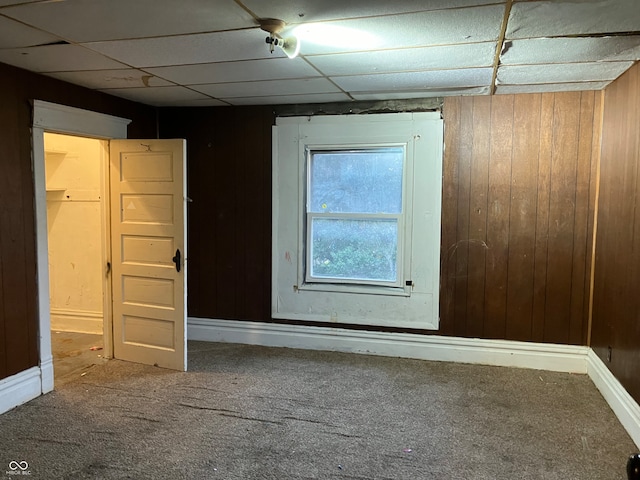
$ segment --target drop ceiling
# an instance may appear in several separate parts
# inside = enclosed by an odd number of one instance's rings
[[[410,99],[452,95],[473,95],[603,89],[640,59],[640,0],[178,0],[0,0],[0,62],[153,106],[203,106],[322,103],[361,100]],[[278,49],[271,53],[258,23],[261,18],[280,18],[287,23],[281,36],[296,35],[302,44],[299,57],[290,60]]]

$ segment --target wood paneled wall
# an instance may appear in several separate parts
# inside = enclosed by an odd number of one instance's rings
[[[20,136],[20,101],[26,101],[18,96],[18,85],[5,75],[2,69],[0,73],[0,302],[0,379],[34,366],[38,363],[36,336],[35,248],[33,212],[34,205],[30,158],[30,152],[23,150],[29,146]]]
[[[222,319],[270,321],[271,291],[271,131],[274,115],[270,107],[221,107],[217,108],[180,108],[160,109],[161,137],[187,138],[188,174],[188,194],[192,201],[188,206],[188,316]]]
[[[555,94],[448,98],[444,104],[445,144],[441,268],[441,329],[437,333],[458,336],[578,344],[586,343],[597,154],[599,147],[601,94],[593,92]],[[274,118],[271,108],[242,108],[160,109],[161,137],[187,137],[189,165],[189,194],[193,201],[189,207],[189,315],[194,317],[270,321],[271,264],[271,127]]]
[[[37,323],[34,204],[33,180],[31,168],[31,100],[38,99],[120,116],[132,119],[130,131],[133,136],[146,137],[155,137],[155,109],[139,105],[5,65],[0,64],[0,380],[38,364]]]
[[[582,344],[586,343],[597,164],[600,142],[602,103],[598,91],[553,94],[447,98],[444,108],[445,130],[441,272],[441,335]],[[267,107],[161,109],[159,119],[156,110],[0,64],[0,380],[38,364],[33,186],[31,168],[31,100],[35,98],[133,119],[129,136],[143,138],[162,137],[182,137],[188,140],[189,193],[194,202],[189,207],[189,315],[202,317],[270,321],[271,215],[271,128],[274,113]],[[606,90],[603,128],[602,168],[593,311],[592,345],[603,360],[612,346],[611,369],[638,401],[640,394],[637,367],[640,363],[640,297],[634,289],[640,280],[640,209],[638,205],[640,173],[640,67],[636,66]]]
[[[640,72],[640,64],[636,65],[606,89],[603,122],[600,185],[596,250],[592,328],[592,347],[636,401],[640,402]],[[607,361],[609,347],[611,347],[611,360]]]
[[[594,92],[571,92],[567,93],[446,98],[444,106],[445,143],[441,263],[441,333],[447,335],[571,344],[586,344],[594,202],[601,113],[601,94]]]

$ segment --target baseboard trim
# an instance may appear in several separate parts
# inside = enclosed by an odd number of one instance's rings
[[[41,390],[43,394],[52,391],[54,388],[54,371],[53,356],[48,357],[43,359],[40,366],[41,374]]]
[[[50,313],[51,331],[73,332],[93,334],[102,334],[104,321],[102,312],[98,311],[92,311],[65,309],[50,308]]]
[[[193,340],[249,344],[268,346],[335,351],[430,360],[526,368],[575,373],[586,373],[586,361],[587,347],[497,340],[487,340],[429,335],[378,332],[333,328],[196,318],[190,317],[188,321],[188,339]]]
[[[590,378],[599,390],[626,430],[638,448],[640,449],[640,407],[637,402],[633,399],[615,376],[611,372],[593,350],[589,349],[587,356],[587,372]]]
[[[41,395],[41,372],[39,367],[33,367],[29,369],[4,379],[0,380],[0,414],[4,413],[9,410]]]

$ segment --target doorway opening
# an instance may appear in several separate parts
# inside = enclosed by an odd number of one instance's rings
[[[51,338],[55,384],[59,385],[82,374],[94,365],[103,363],[111,356],[104,338],[111,326],[107,319],[109,313],[108,254],[109,249],[107,197],[108,191],[108,142],[104,140],[45,132],[44,137],[46,202]]]
[[[36,380],[39,385],[31,387],[31,398],[52,391],[54,387],[53,357],[51,347],[50,287],[48,265],[49,261],[47,223],[47,199],[45,167],[45,148],[44,141],[45,131],[105,140],[126,138],[130,120],[43,101],[35,99],[33,103],[32,148],[36,222],[36,255],[38,300],[39,362]],[[103,335],[105,346],[111,346],[112,342],[109,328],[104,328]],[[103,298],[107,299],[111,297],[110,293]],[[109,318],[110,314],[104,315]]]
[[[163,140],[153,139],[126,139],[129,120],[38,100],[33,100],[32,149],[36,220],[36,255],[38,302],[39,364],[24,382],[29,382],[29,398],[54,390],[54,378],[51,326],[47,196],[68,194],[52,191],[67,188],[50,183],[51,193],[47,193],[47,177],[45,165],[45,132],[96,139],[103,144],[102,184],[104,189],[102,197],[103,250],[101,267],[103,271],[103,356],[183,371],[187,368],[186,324],[187,267],[186,232],[186,141],[182,139]],[[100,322],[94,317],[93,325]]]

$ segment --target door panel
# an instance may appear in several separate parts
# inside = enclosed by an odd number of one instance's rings
[[[186,235],[185,197],[185,153],[186,145],[184,140],[112,140],[110,146],[111,170],[111,214],[114,358],[179,370],[186,370],[186,271],[183,264],[179,270],[174,260],[179,249],[181,260],[185,257]]]

